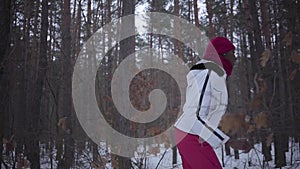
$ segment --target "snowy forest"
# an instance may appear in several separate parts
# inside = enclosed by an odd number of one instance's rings
[[[161,142],[163,147],[149,147],[145,157],[134,157],[130,158],[111,153],[107,143],[96,143],[86,134],[76,116],[72,98],[72,77],[76,60],[84,45],[93,34],[107,24],[119,18],[133,14],[156,12],[173,15],[186,20],[202,31],[206,37],[225,36],[235,44],[237,59],[232,76],[228,80],[229,105],[219,127],[232,138],[248,140],[254,148],[247,154],[224,145],[217,153],[224,168],[300,168],[300,124],[300,48],[300,0],[148,0],[63,0],[59,1],[49,0],[0,0],[0,153],[0,168],[29,168],[33,169],[46,168],[54,168],[67,169],[71,168],[122,169],[182,168],[178,150],[168,142]],[[148,94],[154,89],[162,87],[168,102],[166,106],[169,114],[149,127],[126,122],[118,115],[110,93],[112,77],[119,64],[129,55],[146,47],[160,50],[158,59],[167,64],[169,59],[165,53],[173,53],[185,62],[189,68],[201,59],[198,54],[182,42],[174,38],[152,33],[131,36],[114,45],[109,34],[104,37],[110,49],[98,66],[87,61],[81,63],[82,68],[98,67],[95,91],[99,107],[103,110],[106,119],[117,131],[124,130],[132,136],[147,131],[150,136],[160,132],[173,123],[180,110],[180,99],[177,86],[170,76],[151,69],[137,74],[130,84],[130,97],[132,104],[140,110],[149,110]],[[139,57],[133,65],[139,67]],[[175,30],[184,25],[175,24]],[[234,166],[228,159],[240,164]],[[133,20],[132,31],[137,23]]]

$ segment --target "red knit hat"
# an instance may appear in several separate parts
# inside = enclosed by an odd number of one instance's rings
[[[212,38],[208,44],[203,58],[204,59],[212,61],[221,66],[225,69],[227,76],[230,76],[232,71],[233,66],[231,62],[225,57],[223,57],[223,54],[230,51],[235,49],[235,47],[227,38],[223,37],[214,37],[216,38]]]
[[[215,49],[219,55],[221,55],[227,52],[235,49],[235,46],[232,44],[233,43],[226,38],[224,37],[216,37],[212,39],[211,38],[211,42],[215,48]]]

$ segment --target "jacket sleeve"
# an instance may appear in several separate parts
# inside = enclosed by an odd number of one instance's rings
[[[222,117],[226,111],[228,101],[228,97],[226,83],[226,78],[225,76],[221,77],[216,74],[216,73],[212,71],[209,80],[208,91],[210,91],[208,95],[207,96],[206,94],[204,99],[209,99],[210,101],[209,110],[207,115],[203,120],[205,123],[205,127],[201,130],[200,137],[201,137],[208,142],[211,146],[215,147],[215,148],[228,141],[229,137],[220,130],[218,128],[220,121]]]

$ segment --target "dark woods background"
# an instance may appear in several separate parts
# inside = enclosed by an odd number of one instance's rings
[[[257,149],[257,153],[262,153],[264,157],[258,166],[262,168],[266,167],[266,161],[274,160],[277,167],[295,164],[294,154],[299,154],[299,142],[300,82],[300,44],[299,40],[300,24],[300,2],[296,0],[208,0],[204,1],[190,0],[185,1],[173,0],[138,0],[134,1],[110,0],[65,0],[61,1],[47,0],[1,0],[0,13],[0,121],[1,155],[0,159],[1,167],[8,168],[20,168],[29,166],[34,169],[46,166],[53,168],[81,168],[86,167],[105,168],[105,164],[110,162],[114,168],[129,168],[133,166],[143,168],[147,164],[130,162],[130,159],[109,154],[106,147],[96,146],[83,132],[76,118],[72,103],[71,90],[71,81],[74,63],[83,44],[91,35],[101,27],[112,20],[129,14],[133,14],[143,7],[145,11],[153,11],[170,13],[188,20],[204,31],[209,38],[218,35],[226,36],[236,44],[238,60],[233,74],[229,80],[230,102],[228,114],[220,126],[234,138],[246,138],[253,143],[262,143],[262,149]],[[163,51],[170,50],[190,65],[194,64],[199,58],[195,53],[176,40],[157,35],[149,34],[148,35],[132,37],[122,41],[110,51],[100,64],[98,90],[105,91],[110,88],[111,77],[118,64],[131,53],[145,46],[149,46]],[[172,83],[167,77],[159,77],[154,73],[149,76],[141,72],[139,81],[132,82],[131,90],[138,93],[132,95],[132,103],[143,109],[147,109],[149,102],[145,101],[152,84],[161,86]],[[112,103],[104,101],[103,106],[112,125],[122,129],[122,123],[112,113]],[[173,90],[176,84],[167,87],[168,96],[172,102],[169,108],[177,113],[176,104],[178,104],[177,90]],[[110,100],[110,95],[104,93],[100,98]],[[174,150],[173,163],[176,163],[176,150]],[[233,153],[226,147],[226,155]],[[234,151],[235,158],[239,158],[239,153]],[[87,67],[94,63],[81,63]],[[289,159],[286,158],[286,152],[290,152]],[[247,165],[253,165],[250,158]],[[161,84],[161,78],[166,78],[162,80],[166,84]],[[160,130],[155,127],[152,131]],[[131,130],[138,130],[132,126]],[[275,153],[271,155],[272,148]],[[162,60],[168,59],[161,56]]]

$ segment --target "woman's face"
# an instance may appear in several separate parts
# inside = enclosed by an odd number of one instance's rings
[[[231,62],[231,63],[233,66],[236,60],[235,53],[234,55],[234,50],[230,50],[232,51],[228,51],[228,52],[224,54],[224,57]]]

